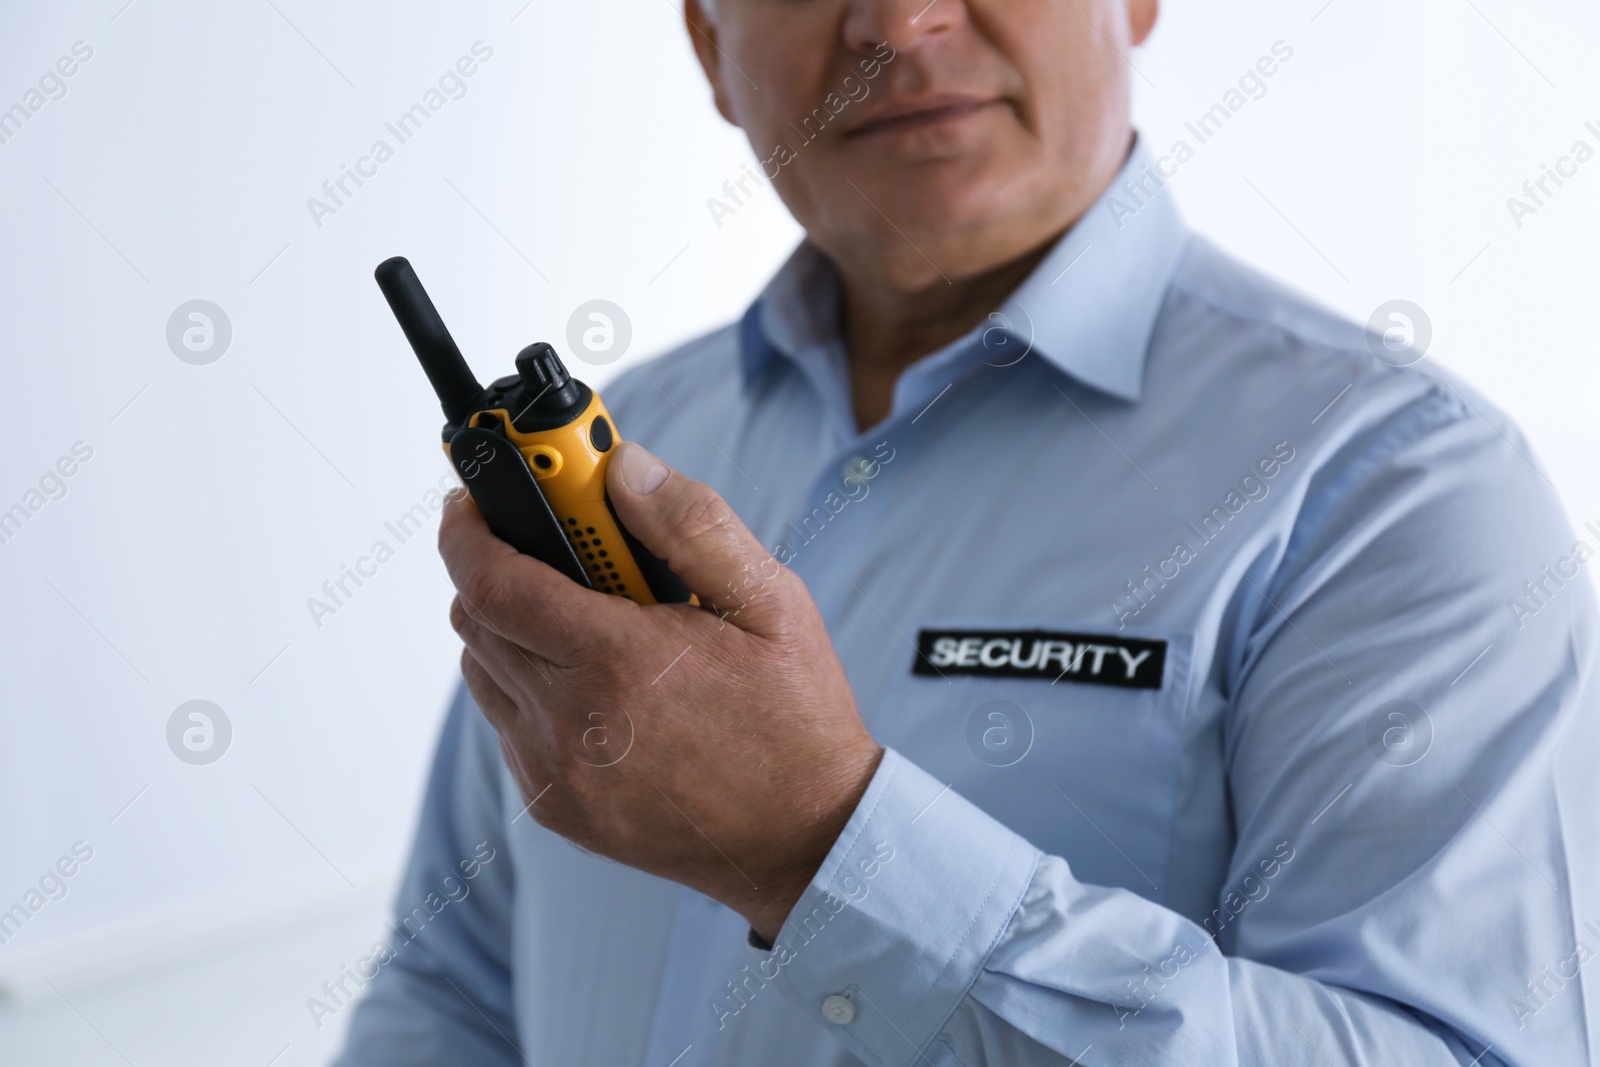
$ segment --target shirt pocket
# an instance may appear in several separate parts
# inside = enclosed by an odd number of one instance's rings
[[[876,736],[1042,850],[1067,860],[1077,878],[1091,884],[1124,887],[1152,899],[1162,898],[1184,759],[1195,641],[1189,632],[1134,630],[1096,635],[1093,626],[1070,621],[960,618],[925,621],[916,637],[923,650],[902,656],[868,722]],[[1157,647],[1163,660],[1159,676],[1126,668]],[[941,644],[942,656],[923,655],[940,636],[970,641],[966,646]],[[1041,669],[1036,657],[1049,656],[1049,666]],[[1099,675],[1089,671],[1099,655]]]

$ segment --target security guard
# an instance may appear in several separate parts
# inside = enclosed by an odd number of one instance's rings
[[[1595,1063],[1594,957],[1600,937],[1594,598],[1582,574],[1594,542],[1574,533],[1520,432],[1460,381],[1254,274],[1182,227],[1154,160],[1129,128],[1127,52],[1151,31],[1157,0],[688,0],[687,20],[722,114],[740,126],[807,238],[741,321],[622,376],[606,400],[631,437],[610,465],[609,490],[621,520],[698,594],[702,606],[640,606],[583,589],[494,539],[469,504],[452,504],[440,529],[466,685],[446,721],[392,935],[373,957],[342,1065],[770,1065],[1544,1065]]]

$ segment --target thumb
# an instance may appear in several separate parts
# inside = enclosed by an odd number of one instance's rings
[[[671,469],[641,445],[624,442],[612,456],[607,469],[607,492],[621,522],[648,550],[661,557],[704,605],[745,631],[773,633],[781,626],[785,604],[792,595],[793,576],[766,550],[716,491]]]

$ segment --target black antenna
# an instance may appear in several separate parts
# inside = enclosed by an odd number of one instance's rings
[[[411,265],[405,258],[397,256],[384,261],[375,269],[375,278],[440,401],[446,418],[452,424],[462,422],[475,411],[483,394],[483,389],[466,362]]]

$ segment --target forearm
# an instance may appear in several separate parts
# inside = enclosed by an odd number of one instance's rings
[[[937,1036],[956,1064],[1099,1067],[1163,1067],[1192,1064],[1291,1067],[1371,1067],[1402,1063],[1412,1067],[1500,1067],[1502,1060],[1449,1031],[1389,1001],[1245,959],[1224,956],[1201,927],[1183,922],[1170,944],[1164,915],[1143,915],[1166,910],[1127,893],[1075,886],[1063,860],[1047,857],[1009,933]],[[1060,927],[1054,939],[1040,939],[1041,927],[1067,912],[1076,933]]]
[[[1391,1001],[1261,963],[1226,957],[1204,927],[1130,891],[1079,884],[1061,858],[1047,856],[892,751],[837,846],[780,933],[768,968],[798,1008],[821,1022],[866,1063],[963,1065],[1130,1064],[1152,1067],[1307,1063],[1335,1067],[1401,1062],[1422,1067],[1467,1064],[1483,1049]],[[845,1010],[824,1007],[833,995],[851,1001]],[[1493,1052],[1476,1062],[1496,1064]]]

